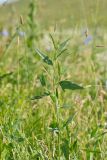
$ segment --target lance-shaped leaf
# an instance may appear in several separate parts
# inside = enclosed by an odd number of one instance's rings
[[[40,81],[42,86],[46,86],[46,82],[45,77],[42,73],[39,77]]]
[[[61,87],[63,90],[67,89],[71,90],[84,89],[83,87],[77,84],[70,81],[64,80],[65,81],[60,81],[59,83]]]
[[[67,47],[66,49],[67,44],[70,39],[69,37],[68,39],[59,44],[59,52],[56,57],[55,59],[56,59],[60,56],[66,51],[67,51]]]
[[[49,65],[53,65],[52,59],[51,61],[47,55],[43,60],[45,60],[43,61]]]
[[[40,99],[46,97],[50,95],[50,92],[44,92],[43,94],[34,96],[30,99],[33,100],[35,100]]]
[[[59,57],[66,51],[68,50],[66,48],[64,49],[56,56],[55,60]]]
[[[59,49],[62,51],[66,46],[68,42],[70,39],[69,37],[68,39],[64,41],[59,45]]]
[[[51,39],[55,50],[57,50],[57,47],[54,39],[52,35],[50,33],[49,35]]]
[[[43,61],[49,65],[53,65],[53,63],[51,59],[48,59],[50,58],[38,49],[36,49],[36,53],[41,57]]]

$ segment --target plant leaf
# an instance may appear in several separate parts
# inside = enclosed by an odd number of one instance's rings
[[[60,56],[66,51],[67,51],[67,50],[66,46],[68,42],[70,39],[69,37],[68,39],[59,44],[59,52],[57,56],[56,55],[56,59]]]
[[[61,87],[63,90],[67,89],[71,90],[84,89],[83,87],[77,84],[70,81],[64,80],[65,81],[60,81],[59,83]]]
[[[34,96],[30,99],[33,100],[40,99],[50,95],[50,92],[44,92],[43,94]]]
[[[45,77],[42,73],[39,77],[40,81],[42,86],[46,86],[46,82]]]
[[[43,61],[49,65],[53,65],[53,64],[52,60],[48,59],[50,58],[38,49],[35,49],[36,53],[41,57]]]
[[[63,49],[56,57],[56,59],[60,57],[58,56],[61,56],[66,50],[67,52],[67,49]]]
[[[43,61],[49,65],[53,65],[52,59],[51,61],[47,55],[43,60]]]
[[[68,42],[70,39],[69,37],[68,39],[64,41],[59,45],[59,49],[62,51],[66,46]]]
[[[35,49],[36,53],[43,59],[46,57],[44,53],[42,53],[39,49]]]
[[[55,50],[57,50],[57,49],[54,38],[53,37],[50,33],[49,35],[51,39]]]

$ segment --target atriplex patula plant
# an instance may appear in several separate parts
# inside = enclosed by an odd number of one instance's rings
[[[61,118],[61,111],[63,104],[64,94],[66,90],[80,90],[84,88],[82,86],[75,83],[66,79],[67,78],[63,79],[63,76],[61,67],[62,65],[60,61],[60,56],[66,52],[67,48],[67,44],[69,40],[69,39],[66,40],[60,43],[61,42],[56,42],[51,34],[50,33],[50,37],[52,41],[54,48],[50,56],[49,56],[43,52],[39,49],[36,49],[35,51],[38,56],[42,59],[40,67],[42,71],[42,74],[38,76],[42,87],[44,92],[39,95],[35,95],[30,99],[34,100],[38,100],[48,96],[49,97],[50,97],[52,104],[53,107],[54,105],[54,112],[52,116],[53,118],[49,128],[51,130],[53,139],[52,142],[52,146],[51,151],[52,149],[52,155],[51,155],[53,159],[57,159],[60,160],[62,154],[61,147],[63,130],[65,127],[67,132],[67,127],[68,125],[73,119],[76,113],[75,114],[68,117],[67,121],[65,121],[63,122]],[[65,153],[65,158],[70,159],[69,154],[69,144],[67,149],[68,151],[66,155]],[[57,136],[57,140],[56,138]]]

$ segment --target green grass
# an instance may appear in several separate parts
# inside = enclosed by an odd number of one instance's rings
[[[94,1],[90,0],[87,4],[87,1],[71,0],[52,1],[50,0],[38,1],[38,8],[33,2],[31,6],[23,0],[24,7],[19,3],[14,6],[14,11],[9,8],[13,6],[4,7],[0,12],[5,16],[0,18],[0,28],[7,28],[10,33],[10,37],[4,37],[0,36],[0,60],[1,58],[0,67],[0,160],[107,160],[107,88],[106,84],[107,78],[107,67],[106,62],[107,58],[106,51],[107,36],[106,31],[106,0],[100,1],[98,0]],[[93,40],[88,45],[84,45],[84,41],[86,37],[82,32],[88,26],[89,30],[89,35],[93,35]],[[26,32],[24,37],[19,36],[19,31]],[[24,23],[20,23],[20,15],[23,15],[23,19]],[[104,47],[95,47],[99,45],[104,45]],[[57,27],[55,31],[55,23],[57,23]],[[7,17],[7,13],[10,13]]]

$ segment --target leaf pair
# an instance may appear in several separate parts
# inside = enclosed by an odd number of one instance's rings
[[[69,38],[57,45],[55,42],[55,41],[52,35],[50,33],[50,37],[52,41],[54,48],[58,53],[55,58],[55,60],[59,57],[67,50],[66,47],[68,43],[68,41],[71,39]]]
[[[67,49],[66,47],[68,42],[70,39],[69,37],[68,39],[64,41],[61,43],[60,42],[59,48],[59,52],[57,56],[56,55],[56,59],[62,55]]]
[[[83,89],[85,88],[77,84],[70,81],[64,80],[66,81],[60,81],[59,84],[63,90],[69,89],[67,90],[74,90]],[[52,96],[50,92],[44,92],[43,94],[32,97],[31,100],[39,99],[43,98],[47,96],[51,96],[52,99]],[[42,85],[45,85],[44,77],[41,77],[41,81]],[[58,96],[58,92],[56,92],[56,96]],[[57,90],[56,89],[56,91],[57,91]]]

